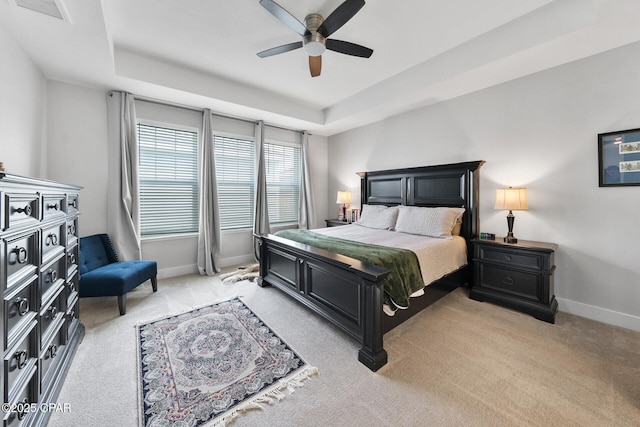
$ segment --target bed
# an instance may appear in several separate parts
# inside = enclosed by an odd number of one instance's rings
[[[478,235],[479,170],[484,161],[469,162],[359,173],[361,180],[361,203],[370,205],[465,208],[459,234],[466,242],[467,263],[457,270],[431,283],[424,288],[424,295],[411,299],[409,307],[390,316],[383,312],[384,295],[383,282],[392,272],[388,269],[333,252],[274,235],[257,236],[260,249],[260,274],[257,281],[259,286],[274,286],[328,320],[360,342],[362,346],[358,353],[358,360],[370,369],[376,371],[387,363],[388,356],[383,346],[383,335],[459,286],[469,284],[472,276],[471,245],[467,242]]]

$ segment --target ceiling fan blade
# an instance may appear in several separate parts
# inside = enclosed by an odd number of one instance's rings
[[[310,72],[312,77],[316,77],[320,75],[321,71],[322,61],[322,57],[320,56],[309,56],[309,64]]]
[[[368,58],[373,54],[373,50],[363,46],[349,42],[333,39],[326,39],[326,48],[333,51],[353,56]]]
[[[302,40],[298,42],[294,42],[289,44],[283,45],[262,51],[257,53],[257,56],[263,58],[283,53],[300,48],[303,46]]]
[[[289,12],[272,0],[260,0],[260,4],[279,20],[294,31],[303,37],[307,32],[306,26],[291,14]]]
[[[340,28],[354,16],[365,4],[365,0],[346,0],[331,13],[324,21],[317,31],[325,37],[328,37]]]

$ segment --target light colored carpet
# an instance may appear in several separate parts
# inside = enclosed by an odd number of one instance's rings
[[[86,335],[73,362],[57,403],[70,403],[70,413],[53,413],[49,427],[92,426],[137,426],[136,323],[238,295],[268,325],[310,364],[319,368],[319,375],[306,381],[303,388],[274,405],[261,410],[252,410],[234,420],[232,426],[492,426],[638,426],[640,418],[640,333],[610,326],[560,312],[554,326],[505,308],[468,299],[465,289],[458,289],[421,313],[385,335],[385,347],[389,353],[389,363],[375,374],[357,361],[358,344],[326,321],[294,302],[276,289],[260,287],[247,281],[224,286],[217,278],[187,276],[159,281],[157,293],[151,293],[150,283],[129,294],[126,316],[119,316],[115,298],[81,299],[81,320],[86,328]]]

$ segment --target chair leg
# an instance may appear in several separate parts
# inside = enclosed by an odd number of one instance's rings
[[[120,315],[125,315],[126,311],[126,294],[122,295],[119,295],[118,298],[118,303],[119,307]]]
[[[151,279],[153,292],[157,292],[157,276],[153,276]]]

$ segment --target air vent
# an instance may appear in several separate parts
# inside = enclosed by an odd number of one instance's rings
[[[69,21],[68,15],[61,0],[8,0],[17,6],[32,10],[62,20]]]

